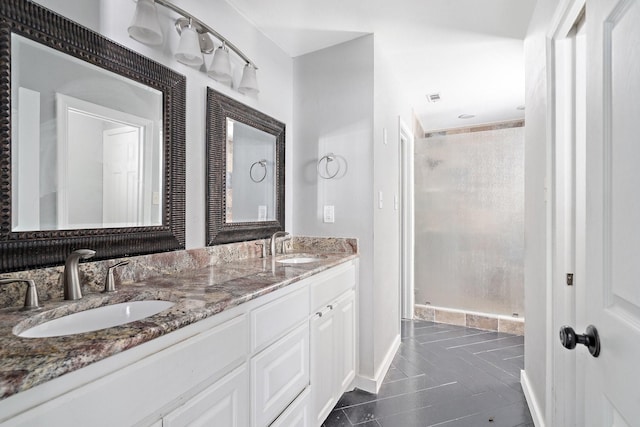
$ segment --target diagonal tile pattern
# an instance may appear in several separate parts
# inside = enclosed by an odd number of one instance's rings
[[[480,426],[503,427],[533,427],[533,422],[519,382],[520,370],[524,368],[524,337],[503,333],[418,320],[402,322],[402,343],[377,395],[355,390],[344,394],[322,427],[425,427],[429,426],[454,427],[473,427]]]

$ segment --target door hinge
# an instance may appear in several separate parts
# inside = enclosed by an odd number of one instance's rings
[[[566,276],[566,282],[567,286],[573,286],[574,284],[574,274],[570,273],[567,273]]]

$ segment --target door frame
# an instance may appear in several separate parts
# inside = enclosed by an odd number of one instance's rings
[[[414,313],[414,228],[414,134],[402,118],[398,117],[399,164],[400,202],[400,213],[399,217],[400,225],[400,311],[401,319],[413,319]]]
[[[587,0],[564,0],[557,8],[554,20],[547,35],[546,52],[548,91],[549,101],[547,115],[549,125],[546,151],[547,215],[546,310],[548,314],[546,329],[547,342],[546,351],[546,396],[544,417],[547,425],[576,425],[577,407],[581,402],[577,398],[576,379],[576,353],[567,351],[559,345],[558,332],[566,321],[566,311],[573,309],[569,315],[575,324],[576,308],[576,296],[574,292],[567,292],[567,286],[557,279],[568,272],[562,268],[565,258],[558,244],[560,232],[564,233],[565,229],[557,222],[565,218],[559,218],[559,204],[566,201],[558,199],[559,187],[565,185],[564,177],[557,176],[563,170],[557,159],[557,151],[567,147],[563,144],[567,131],[567,125],[559,120],[561,113],[566,120],[567,107],[573,112],[572,100],[567,100],[567,94],[558,83],[566,81],[567,76],[558,75],[559,65],[558,56],[559,44],[565,40],[576,22],[580,19]],[[572,271],[577,282],[580,278],[579,271]]]

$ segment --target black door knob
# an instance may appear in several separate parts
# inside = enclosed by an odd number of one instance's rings
[[[593,357],[598,357],[600,350],[600,341],[597,329],[592,325],[587,326],[585,334],[576,334],[573,328],[569,326],[564,326],[560,328],[560,339],[563,346],[568,349],[574,349],[577,344],[582,344],[588,347],[589,351]]]

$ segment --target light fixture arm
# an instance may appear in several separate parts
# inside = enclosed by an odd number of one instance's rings
[[[190,19],[195,24],[199,26],[221,41],[226,47],[234,52],[247,63],[257,70],[257,66],[239,49],[228,40],[208,25],[189,13],[177,6],[167,0],[155,0],[155,3],[163,6],[181,15],[185,18]]]

